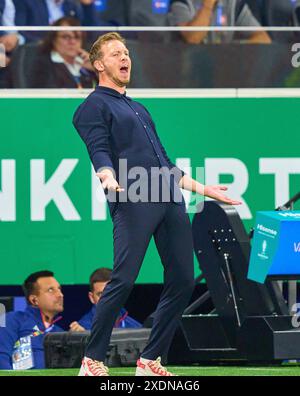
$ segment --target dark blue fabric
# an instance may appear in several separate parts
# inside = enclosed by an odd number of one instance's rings
[[[3,14],[5,6],[5,0],[0,0],[0,26],[3,26]],[[6,34],[5,32],[1,31],[0,34],[0,36],[2,36]]]
[[[91,335],[85,353],[87,357],[101,361],[105,359],[112,331],[119,313],[126,301],[137,277],[150,241],[153,235],[164,269],[164,288],[155,315],[150,337],[142,356],[149,359],[155,359],[159,356],[166,356],[180,318],[191,296],[194,286],[193,242],[190,222],[182,198],[178,204],[172,201],[146,202],[121,201],[121,194],[118,203],[110,206],[113,224],[114,262],[111,280],[106,286],[96,309],[92,324]],[[86,145],[95,170],[110,167],[116,172],[116,177],[119,182],[123,175],[119,175],[118,164],[119,159],[128,159],[128,169],[139,166],[150,172],[151,167],[165,167],[169,169],[174,167],[158,137],[153,120],[145,107],[138,103],[112,89],[104,87],[97,87],[76,111],[73,121],[76,128]],[[178,184],[170,184],[171,196],[174,199]],[[182,177],[183,172],[177,169],[176,182]]]
[[[16,8],[16,25],[21,26],[45,26],[49,25],[49,14],[47,4],[45,0],[14,0]],[[95,10],[93,4],[89,5],[77,5],[74,1],[70,0],[64,0],[63,7],[63,11],[65,16],[71,16],[76,18],[80,20],[82,25],[88,26],[99,25],[95,15]]]
[[[2,20],[5,4],[5,0],[0,0],[0,24],[2,27]]]
[[[130,186],[135,180],[127,178],[128,174],[119,173],[119,159],[126,159],[128,171],[135,167],[143,167],[149,175],[153,167],[159,169],[163,167],[174,171],[174,176],[169,186],[172,200],[184,205],[183,197],[178,186],[178,182],[184,173],[171,162],[157,134],[154,123],[149,113],[143,105],[133,100],[125,94],[121,94],[114,90],[109,88],[98,86],[77,109],[73,119],[74,126],[85,143],[91,160],[96,171],[102,168],[112,168],[116,174],[116,178],[125,191],[115,196],[110,192],[108,196],[108,203],[112,214],[115,209],[113,198],[118,201],[126,200],[126,195]],[[148,185],[148,191],[150,197],[152,181],[149,176]]]
[[[141,324],[134,319],[129,316],[128,317],[128,313],[123,307],[120,312],[117,320],[114,327],[117,328],[141,328],[142,326]],[[87,330],[91,330],[93,318],[94,318],[96,310],[96,305],[93,305],[93,306],[78,322],[83,328]]]
[[[154,320],[148,344],[142,354],[144,358],[155,359],[159,356],[166,356],[182,314],[189,301],[194,287],[193,246],[192,233],[189,218],[183,205],[178,205],[172,202],[168,203],[119,203],[113,217],[114,263],[111,280],[106,286],[99,302],[96,307],[96,313],[93,320],[90,340],[86,350],[86,356],[102,362],[105,358],[110,339],[111,333],[120,310],[126,301],[137,277],[150,241],[153,235],[164,269],[164,287],[158,306],[154,315]],[[143,299],[136,304],[143,304]]]
[[[39,309],[31,306],[28,306],[25,311],[10,312],[6,314],[6,327],[0,327],[0,369],[12,369],[12,360],[11,358],[15,342],[22,337],[32,335],[35,331],[34,327],[38,325],[38,329],[42,332],[46,331]],[[39,369],[45,368],[44,351],[43,343],[45,334],[36,335],[31,337],[32,350],[33,354],[34,368]],[[63,331],[60,327],[54,324],[50,332],[56,332]]]

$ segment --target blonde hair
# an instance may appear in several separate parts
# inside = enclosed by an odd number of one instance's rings
[[[103,53],[101,50],[103,45],[108,42],[110,41],[117,40],[121,42],[125,45],[126,41],[119,33],[115,32],[110,32],[100,36],[99,37],[94,43],[91,48],[89,56],[90,61],[93,66],[95,61],[101,59],[103,55]]]

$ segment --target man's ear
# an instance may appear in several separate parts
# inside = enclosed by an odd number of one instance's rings
[[[103,61],[97,60],[94,62],[94,66],[98,72],[103,72],[104,70],[104,66],[102,62]]]
[[[31,295],[29,296],[29,300],[31,304],[31,305],[36,306],[38,306],[38,301],[36,296],[35,295]]]
[[[90,292],[88,294],[89,299],[92,304],[95,304],[95,300],[94,299],[93,294],[94,293]]]

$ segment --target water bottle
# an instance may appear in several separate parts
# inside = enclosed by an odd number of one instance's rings
[[[226,25],[225,21],[226,19],[225,15],[224,14],[224,5],[223,0],[219,0],[217,4],[216,10],[217,14],[216,21],[216,26],[220,26],[221,27]]]

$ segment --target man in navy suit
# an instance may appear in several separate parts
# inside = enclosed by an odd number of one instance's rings
[[[50,25],[62,17],[67,16],[72,16],[79,20],[83,26],[95,26],[99,25],[99,20],[97,20],[94,3],[94,0],[80,0],[80,4],[76,4],[74,0],[14,0],[16,8],[16,25],[21,26],[45,26]],[[23,34],[27,41],[31,41],[40,37],[39,35],[28,32],[24,32]]]
[[[117,33],[108,33],[99,37],[90,51],[90,61],[98,73],[100,84],[77,109],[73,121],[78,132],[85,143],[91,160],[104,189],[108,192],[107,197],[114,227],[114,263],[112,276],[97,306],[90,337],[79,374],[83,376],[108,376],[108,369],[104,364],[112,330],[117,316],[128,296],[137,277],[150,240],[153,235],[164,269],[164,288],[154,318],[151,334],[147,345],[137,363],[136,375],[171,376],[170,372],[162,366],[160,356],[166,356],[183,311],[190,299],[194,286],[193,243],[189,218],[185,210],[184,200],[179,187],[231,204],[240,203],[225,196],[222,191],[227,187],[219,186],[205,186],[187,176],[171,162],[157,134],[153,120],[147,110],[139,103],[128,97],[125,90],[130,80],[131,60],[123,38]]]

